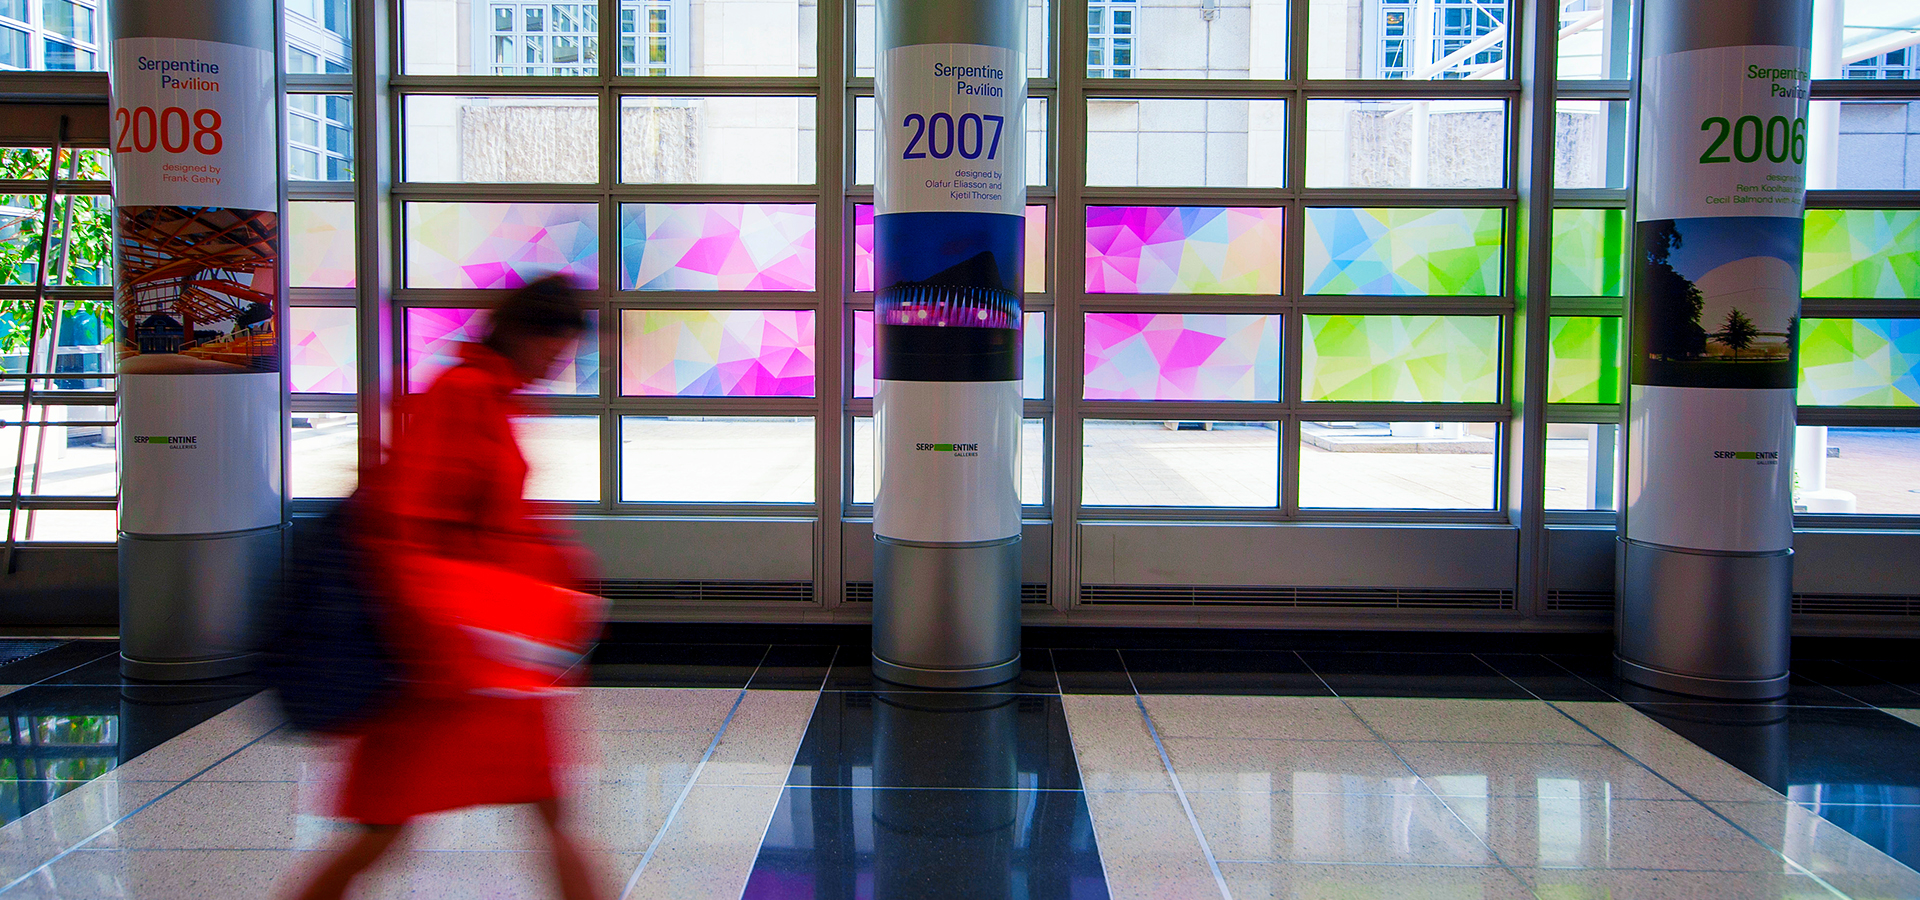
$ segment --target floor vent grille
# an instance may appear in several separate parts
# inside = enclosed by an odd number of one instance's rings
[[[1545,609],[1550,612],[1612,612],[1616,600],[1612,591],[1575,590],[1548,590]]]
[[[1393,588],[1147,585],[1091,585],[1082,585],[1080,600],[1085,605],[1218,605],[1308,608],[1356,608],[1442,610],[1514,610],[1515,592],[1507,590],[1444,588]]]
[[[871,603],[873,599],[873,582],[848,582],[843,587],[843,603]],[[1021,588],[1021,603],[1026,604],[1047,604],[1049,599],[1049,586],[1044,583],[1022,583]]]
[[[1797,593],[1793,595],[1792,608],[1793,614],[1910,617],[1920,617],[1920,596],[1811,593]]]
[[[813,584],[807,581],[726,581],[610,579],[593,583],[594,592],[612,602],[683,602],[770,601],[808,603],[813,601]]]

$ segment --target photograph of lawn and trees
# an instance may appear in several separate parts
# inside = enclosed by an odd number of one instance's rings
[[[1633,382],[1640,384],[1714,388],[1795,388],[1802,221],[1787,217],[1711,217],[1647,221],[1637,225],[1636,244],[1646,263],[1635,272]]]

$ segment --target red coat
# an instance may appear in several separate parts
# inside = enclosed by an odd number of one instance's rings
[[[463,364],[443,374],[424,394],[403,405],[404,424],[385,464],[369,473],[362,495],[363,533],[371,536],[376,563],[387,573],[404,572],[420,555],[485,563],[554,584],[571,584],[577,575],[571,562],[578,557],[560,537],[534,519],[522,494],[528,468],[514,437],[510,417],[527,411],[514,392],[524,384],[504,357],[480,345],[468,345]],[[340,815],[367,824],[397,824],[418,815],[476,805],[533,802],[557,796],[555,733],[564,710],[558,697],[489,697],[448,682],[446,666],[448,634],[397,599],[387,605],[387,636],[400,652],[411,683],[392,708],[357,730],[340,799]],[[399,579],[389,578],[390,593],[398,597]]]

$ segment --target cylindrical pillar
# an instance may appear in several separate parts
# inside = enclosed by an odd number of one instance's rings
[[[1638,93],[1638,138],[1625,487],[1617,610],[1617,660],[1623,678],[1661,690],[1729,698],[1771,698],[1786,693],[1791,595],[1792,465],[1808,104],[1812,0],[1668,0],[1646,5]]]
[[[250,601],[263,580],[277,570],[285,517],[284,493],[285,386],[282,373],[283,286],[279,273],[280,161],[276,4],[268,0],[205,0],[189,4],[148,0],[118,0],[113,5],[112,91],[120,456],[119,566],[122,673],[132,677],[160,680],[198,679],[244,671],[249,666]]]
[[[1025,190],[1026,4],[1023,0],[880,0],[877,8],[875,241],[875,578],[873,667],[881,678],[915,686],[960,688],[1003,682],[1017,676],[1019,663],[1021,347]]]

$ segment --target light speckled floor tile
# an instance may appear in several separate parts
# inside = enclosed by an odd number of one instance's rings
[[[163,794],[171,785],[157,782],[121,781],[109,776],[89,782],[0,829],[0,886],[32,871],[60,854],[88,840],[101,830]]]
[[[1910,868],[1797,803],[1761,803],[1715,802],[1710,805],[1772,848],[1845,893],[1860,898],[1897,897],[1920,897],[1920,874]]]
[[[1764,872],[1694,872],[1635,869],[1517,869],[1517,874],[1534,888],[1536,895],[1544,900],[1839,900],[1843,896],[1830,891],[1808,876],[1780,871]]]
[[[1419,866],[1333,865],[1287,863],[1221,863],[1221,869],[1235,900],[1464,900],[1529,900],[1535,896],[1510,872],[1500,867],[1443,867]]]
[[[1370,741],[1377,739],[1338,698],[1304,697],[1208,696],[1152,695],[1143,698],[1161,737],[1249,738],[1291,740],[1347,740]]]
[[[1440,795],[1491,796],[1561,796],[1571,787],[1585,796],[1606,795],[1626,799],[1684,799],[1683,795],[1639,763],[1616,750],[1602,745],[1430,742],[1395,743],[1394,750]]]
[[[1385,743],[1352,741],[1288,741],[1241,739],[1166,738],[1163,743],[1184,791],[1207,791],[1400,792],[1412,783],[1412,774]]]
[[[1169,792],[1128,791],[1087,794],[1087,798],[1111,900],[1155,900],[1221,897],[1220,892],[1198,840],[1176,794]]]
[[[1738,769],[1630,707],[1616,702],[1555,702],[1557,706],[1591,728],[1610,743],[1663,776],[1699,800],[1768,801],[1785,800],[1782,795]]]
[[[340,776],[348,747],[345,741],[298,734],[287,729],[282,729],[269,734],[197,777],[197,781],[332,781]]]
[[[574,764],[567,767],[569,778],[580,783],[637,781],[673,785],[676,790],[687,783],[712,742],[712,733],[647,731],[562,732],[560,739],[565,741]]]
[[[641,872],[631,900],[679,900],[696,897],[738,897],[743,891],[764,835],[783,788],[779,786],[704,786],[696,784],[670,825],[656,853]]]
[[[1445,805],[1408,777],[1405,792],[1394,794],[1191,793],[1187,796],[1215,858],[1222,861],[1348,863],[1395,865],[1485,866],[1499,864],[1484,844]]]
[[[6,896],[68,900],[251,900],[286,890],[325,856],[317,852],[200,850],[123,852],[81,851],[70,855]],[[488,853],[396,852],[355,884],[355,898],[441,897],[548,898],[556,896],[544,852]],[[608,896],[617,896],[617,889],[638,859],[634,854],[593,854],[588,859]]]
[[[1132,695],[1067,694],[1061,699],[1085,791],[1093,792],[1119,790],[1171,791],[1172,787],[1166,768]]]
[[[717,731],[741,692],[735,689],[680,688],[584,688],[579,691],[563,724],[568,727],[590,730],[626,731],[674,731],[705,732],[709,737]]]
[[[1882,711],[1902,719],[1912,724],[1920,725],[1920,709],[1904,708],[1889,708],[1881,707]]]
[[[786,781],[819,696],[816,692],[798,691],[756,690],[748,692],[701,772],[701,785],[782,785]]]
[[[1693,801],[1627,800],[1588,795],[1540,798],[1514,797],[1471,798],[1451,796],[1444,799],[1473,829],[1484,837],[1506,864],[1517,867],[1643,868],[1656,870],[1755,872],[1784,870],[1786,866],[1777,853],[1748,837],[1703,806]]]
[[[1351,698],[1347,701],[1361,718],[1388,741],[1453,741],[1598,744],[1599,739],[1543,701],[1529,700],[1376,698]]]
[[[4,696],[27,687],[29,685],[0,685],[0,696]]]
[[[192,777],[278,727],[284,719],[274,699],[266,692],[249,698],[162,744],[117,767],[113,772],[122,779],[180,782]]]

